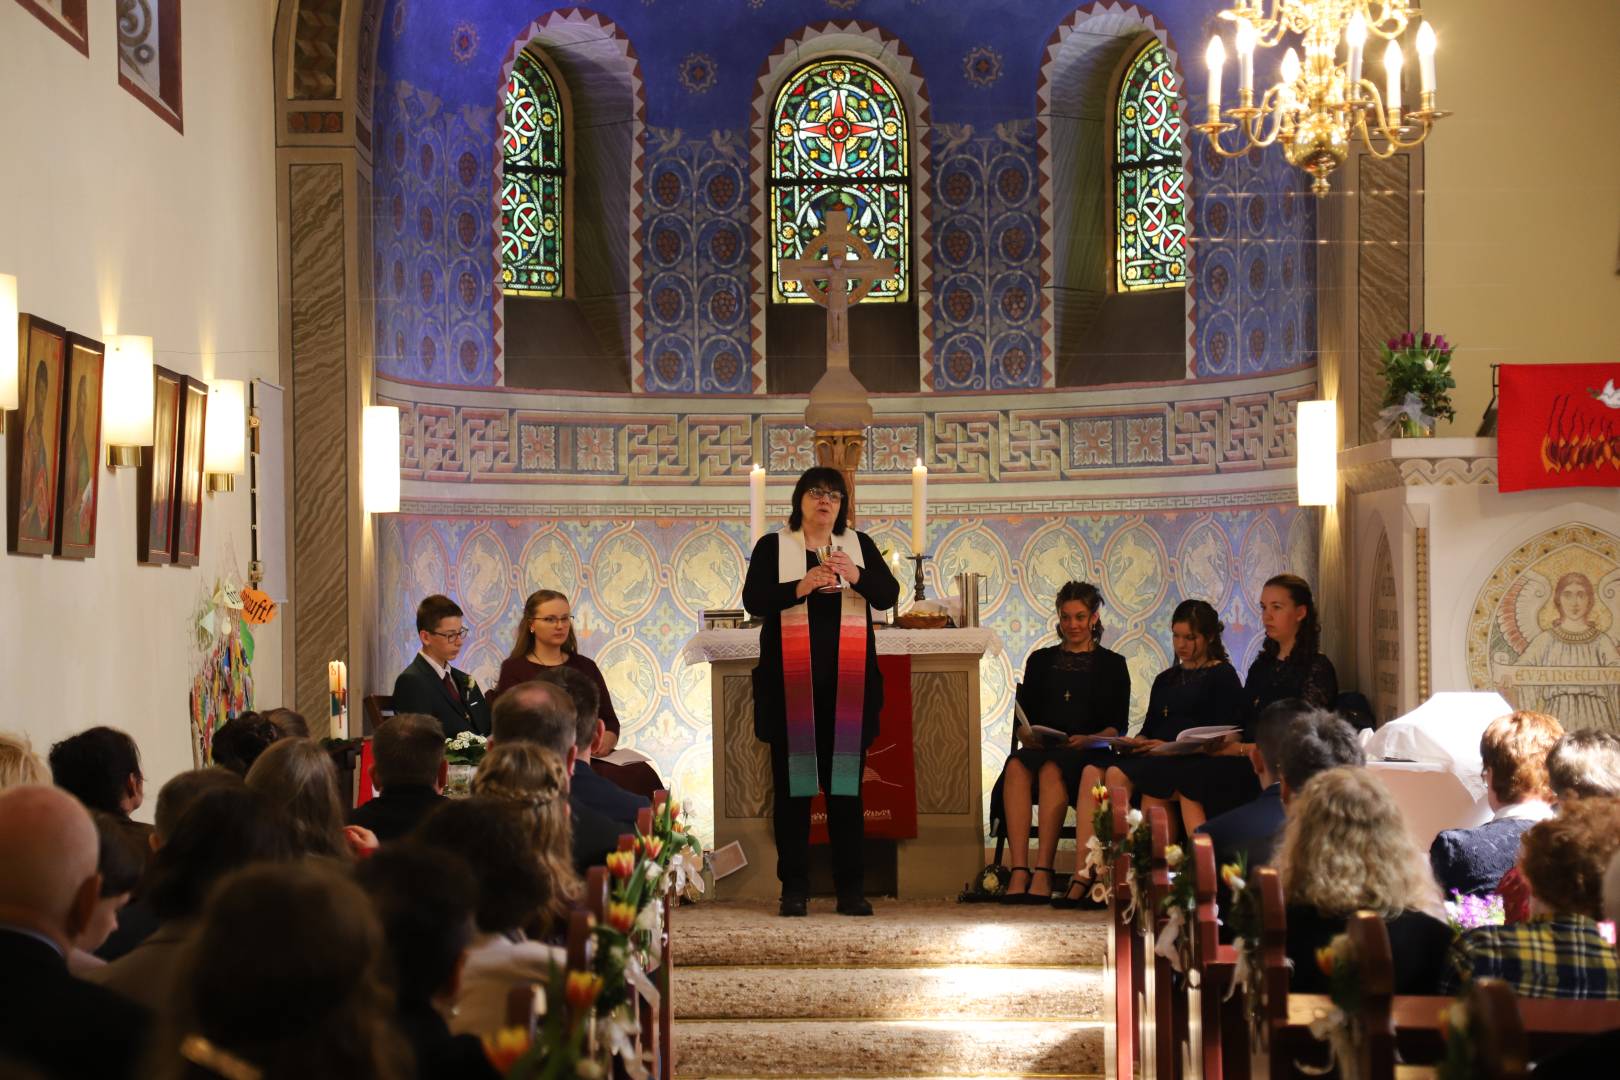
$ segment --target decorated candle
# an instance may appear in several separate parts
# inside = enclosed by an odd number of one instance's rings
[[[749,513],[750,545],[756,544],[765,533],[765,496],[766,470],[756,462],[750,473]]]
[[[926,542],[927,468],[919,458],[912,472],[912,548],[914,554],[926,554]]]

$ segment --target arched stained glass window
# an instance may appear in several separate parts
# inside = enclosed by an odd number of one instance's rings
[[[893,84],[875,67],[847,57],[815,61],[794,73],[780,89],[773,112],[770,167],[771,260],[774,297],[781,302],[810,302],[798,281],[782,282],[775,274],[781,260],[801,257],[805,239],[820,232],[824,207],[841,203],[849,208],[850,228],[869,244],[876,257],[896,260],[900,270],[895,278],[878,283],[866,296],[866,302],[909,300],[909,145],[905,107]]]
[[[1116,288],[1120,291],[1142,291],[1184,286],[1187,277],[1186,178],[1182,155],[1179,102],[1174,75],[1165,46],[1155,39],[1139,52],[1129,66],[1121,83],[1115,120],[1114,179]]]
[[[507,294],[556,298],[564,294],[564,239],[565,208],[564,113],[558,89],[544,63],[530,52],[519,52],[505,91],[504,128],[502,136],[503,178],[500,196],[502,287]]]

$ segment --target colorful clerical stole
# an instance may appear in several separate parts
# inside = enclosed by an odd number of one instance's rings
[[[865,599],[851,587],[841,589],[841,610],[837,649],[837,684],[830,795],[853,796],[860,793],[860,757],[865,695],[867,615]],[[819,781],[808,598],[782,611],[781,621],[788,757],[789,794],[794,797],[812,797],[819,791]],[[778,534],[779,583],[798,582],[809,570],[808,555],[802,533],[784,530]],[[864,569],[857,533],[848,528],[843,535],[832,536],[832,544]]]

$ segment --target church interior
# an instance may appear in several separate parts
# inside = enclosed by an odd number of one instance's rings
[[[1501,714],[1613,740],[1620,798],[1620,9],[1608,0],[0,0],[0,319],[19,322],[15,368],[0,334],[8,549],[0,556],[0,734],[56,766],[56,747],[93,727],[125,732],[140,754],[123,813],[137,824],[162,816],[170,780],[219,763],[213,737],[240,717],[291,709],[332,758],[346,812],[373,793],[371,734],[405,705],[414,664],[487,736],[516,660],[547,666],[538,622],[568,631],[557,657],[588,657],[607,740],[591,748],[657,778],[633,853],[655,867],[618,995],[555,1075],[660,1077],[1291,1076],[1281,1047],[1321,1048],[1196,928],[1195,841],[1204,803],[1172,784],[1163,801],[1131,769],[1065,774],[1068,838],[1028,849],[1029,773],[1011,773],[1038,655],[1068,640],[1065,586],[1088,582],[1086,645],[1117,654],[1129,676],[1125,717],[1102,734],[1148,738],[1164,673],[1186,663],[1179,627],[1213,639],[1242,677],[1278,653],[1265,605],[1281,576],[1337,681],[1322,706],[1350,723],[1407,845],[1432,858],[1437,836],[1499,819],[1502,762],[1475,746]],[[836,919],[829,899],[836,869],[814,858],[809,920],[779,919],[775,752],[756,736],[761,613],[743,602],[751,555],[762,537],[797,535],[807,469],[842,475],[841,511],[888,569],[900,600],[869,615],[886,733],[864,745],[866,890],[876,919]],[[1259,1002],[1251,1024],[1276,1024],[1275,1044],[1225,1048],[1228,1025],[1186,979],[1207,962]],[[548,939],[570,970],[595,963],[577,936],[598,931],[624,899],[611,862],[574,883],[597,931],[563,915]],[[1246,799],[1279,778],[1290,816],[1313,803],[1271,765],[1254,720],[1222,715]],[[1573,1021],[1525,1007],[1517,1030],[1534,1050],[1620,1029],[1620,1004]],[[256,1044],[202,1039],[183,1075],[286,1076]],[[487,1039],[488,1063],[370,1061],[356,1075],[537,1075]],[[590,1007],[539,981],[525,1041]],[[329,884],[329,903],[365,905],[411,858]],[[73,1076],[0,1020],[0,1060]],[[104,1075],[167,1075],[176,1040]],[[1054,910],[1069,875],[1092,913]],[[0,938],[24,922],[0,886]],[[1186,601],[1205,601],[1213,623],[1188,622]]]

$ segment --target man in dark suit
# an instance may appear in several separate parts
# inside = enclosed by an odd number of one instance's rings
[[[576,710],[576,757],[571,774],[571,799],[605,816],[621,826],[623,831],[634,831],[638,810],[651,806],[650,800],[620,787],[594,770],[590,760],[603,741],[606,729],[599,715],[598,693],[593,681],[576,670],[563,666],[544,669],[536,679],[555,683],[569,694]]]
[[[134,1077],[140,1068],[151,1021],[146,1011],[110,991],[75,978],[67,971],[66,954],[90,920],[97,905],[101,882],[97,871],[98,837],[89,812],[66,791],[45,786],[20,786],[0,793],[0,921],[0,1049],[0,1055],[49,1077]]]
[[[503,692],[494,708],[491,744],[527,740],[549,749],[563,760],[571,776],[578,756],[576,718],[573,701],[561,687],[551,681],[531,680]],[[573,854],[576,867],[583,875],[591,866],[600,865],[609,853],[617,849],[619,834],[628,831],[610,818],[580,801],[573,792],[570,780],[570,804]]]
[[[382,793],[349,812],[349,823],[369,829],[384,843],[406,836],[431,810],[444,801],[443,791],[447,780],[446,748],[439,723],[434,717],[417,713],[398,713],[384,720],[374,732],[372,742],[374,780]]]
[[[1262,711],[1255,724],[1255,741],[1249,750],[1249,758],[1263,792],[1254,800],[1205,822],[1197,831],[1210,836],[1213,842],[1218,866],[1238,861],[1239,856],[1245,856],[1249,867],[1265,865],[1270,859],[1277,839],[1286,820],[1281,791],[1280,761],[1293,723],[1312,709],[1307,703],[1296,697],[1277,701]]]
[[[469,674],[451,666],[468,632],[464,626],[462,609],[446,596],[435,594],[424,599],[418,606],[416,620],[421,650],[411,664],[397,677],[393,693],[395,712],[411,712],[431,715],[440,721],[444,738],[448,739],[465,730],[486,735],[491,731],[490,708],[480,688]]]

